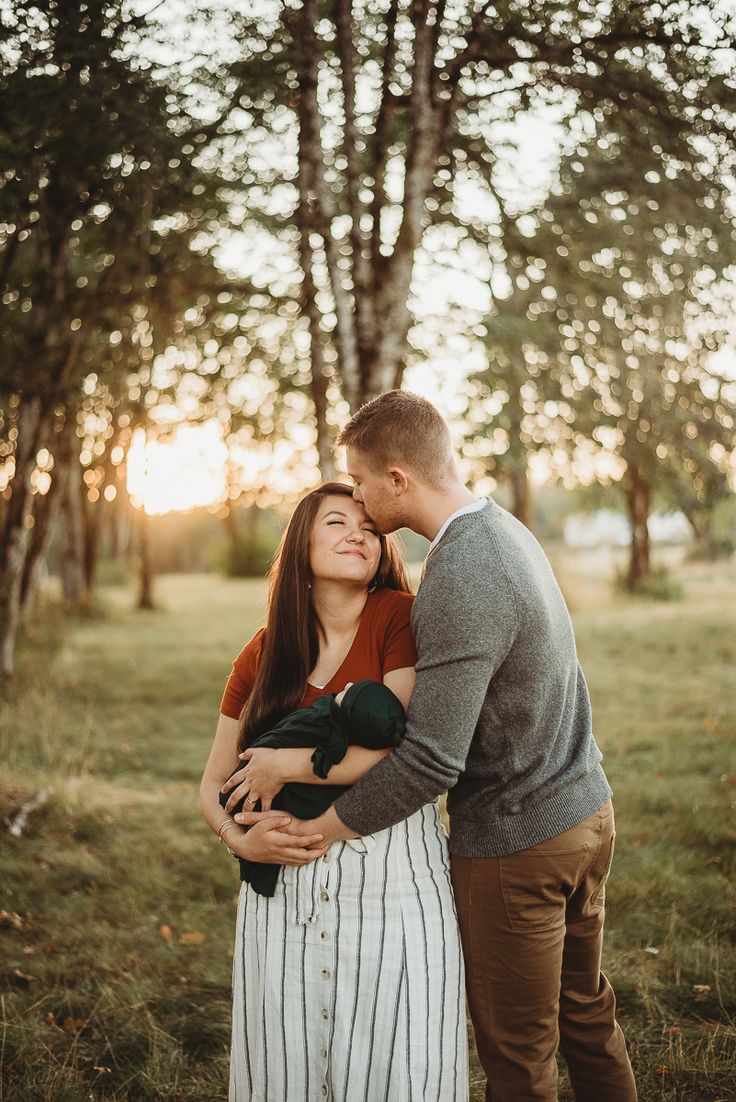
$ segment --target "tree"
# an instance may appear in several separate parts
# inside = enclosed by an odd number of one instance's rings
[[[172,340],[191,300],[203,283],[219,291],[226,279],[216,265],[217,225],[228,209],[217,176],[182,86],[154,75],[139,42],[151,29],[146,16],[133,14],[122,0],[58,0],[42,5],[22,0],[3,15],[5,68],[0,86],[0,194],[7,216],[0,230],[0,275],[3,285],[0,326],[3,348],[0,379],[14,469],[0,543],[0,682],[10,677],[25,563],[33,521],[33,477],[39,448],[47,446],[59,417],[68,426],[76,423],[86,377],[127,377],[133,367],[145,371],[158,350]],[[55,457],[54,476],[59,486],[65,478],[66,445]],[[68,549],[72,554],[80,541],[72,540]]]
[[[506,121],[551,94],[571,111],[587,95],[600,98],[630,85],[631,70],[663,54],[684,60],[689,77],[702,60],[700,45],[709,36],[720,44],[723,36],[714,13],[704,29],[653,2],[606,10],[588,3],[445,6],[444,0],[369,2],[355,9],[349,0],[334,0],[324,7],[307,0],[298,7],[277,5],[236,21],[243,57],[217,76],[218,86],[227,90],[220,118],[211,125],[252,152],[250,217],[270,233],[282,255],[289,256],[310,338],[311,383],[320,455],[326,463],[330,434],[324,412],[337,387],[351,409],[402,380],[408,347],[415,254],[430,223],[456,223],[462,186],[470,166],[469,146],[476,148],[492,122]],[[665,96],[665,87],[652,85],[657,100]]]
[[[480,378],[487,391],[502,390],[508,410],[515,390],[525,396],[520,439],[564,450],[571,459],[584,443],[615,450],[625,463],[624,490],[632,531],[629,583],[633,588],[649,571],[648,517],[654,492],[674,483],[669,473],[686,468],[697,497],[712,478],[724,478],[714,469],[714,448],[731,449],[735,408],[727,380],[720,377],[712,352],[728,339],[728,318],[718,304],[722,282],[735,257],[733,217],[729,209],[729,183],[733,152],[721,122],[734,103],[727,83],[686,70],[681,50],[650,65],[638,64],[611,82],[614,92],[584,110],[579,122],[584,137],[561,162],[558,186],[536,210],[521,212],[505,231],[503,252],[512,292],[497,302],[488,324],[488,345],[493,361]],[[700,96],[703,110],[697,114],[691,105]]]

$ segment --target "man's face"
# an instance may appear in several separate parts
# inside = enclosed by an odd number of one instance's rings
[[[381,533],[386,535],[403,526],[405,522],[400,513],[400,501],[395,492],[393,479],[389,473],[376,471],[362,453],[353,448],[347,447],[346,452],[347,471],[354,484],[353,499],[363,505],[368,515]]]

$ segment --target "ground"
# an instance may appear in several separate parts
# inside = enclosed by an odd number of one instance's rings
[[[261,582],[227,581],[210,576],[170,576],[158,580],[159,610],[136,614],[125,588],[104,589],[98,615],[74,622],[48,601],[26,633],[15,686],[0,710],[0,815],[6,819],[42,789],[50,790],[19,838],[3,831],[0,855],[1,1102],[81,1102],[130,1099],[169,1102],[225,1102],[230,970],[237,879],[234,864],[200,820],[196,791],[216,719],[220,690],[235,653],[261,622],[265,589]],[[553,553],[553,561],[572,612],[582,664],[591,688],[597,736],[615,794],[618,829],[616,858],[609,888],[605,968],[615,987],[643,1101],[736,1100],[736,953],[734,946],[736,823],[736,566],[681,566],[684,600],[665,604],[613,595],[608,564],[589,556]],[[482,1098],[478,1068],[473,1068],[473,1100]],[[562,1073],[560,1098],[572,1099]]]

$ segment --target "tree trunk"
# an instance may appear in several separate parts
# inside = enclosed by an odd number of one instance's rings
[[[320,316],[316,301],[317,291],[313,274],[313,256],[309,238],[309,217],[307,209],[306,186],[303,181],[304,169],[300,167],[300,192],[304,192],[300,200],[300,258],[303,275],[302,292],[302,308],[308,320],[310,339],[310,387],[316,422],[316,443],[322,477],[326,482],[335,476],[335,467],[332,449],[332,439],[327,421],[328,405],[327,393],[328,381],[325,369],[323,338],[320,326]]]
[[[638,583],[650,575],[650,545],[648,529],[648,521],[651,505],[651,488],[645,480],[640,469],[633,465],[628,468],[626,479],[626,498],[631,531],[630,558],[627,582],[629,591],[633,591]]]
[[[61,573],[63,598],[71,605],[80,608],[87,608],[90,603],[90,593],[87,587],[84,566],[84,528],[81,469],[76,451],[71,458],[66,490],[62,507],[64,522],[61,556]]]
[[[531,505],[531,496],[528,472],[528,453],[525,441],[524,422],[526,414],[522,389],[528,378],[526,367],[522,360],[510,365],[507,385],[509,397],[505,410],[508,420],[509,444],[505,462],[512,498],[512,514],[528,528],[532,528]],[[522,297],[520,303],[518,289],[515,293],[517,301],[517,310],[526,310],[526,304]]]
[[[315,127],[317,63],[314,40],[310,40],[312,48],[300,50],[299,158],[298,178],[299,200],[297,212],[300,264],[302,271],[302,311],[307,318],[310,340],[310,387],[316,422],[316,442],[322,479],[327,480],[334,478],[335,471],[331,437],[327,421],[328,403],[327,395],[328,381],[324,356],[324,335],[321,328],[321,313],[317,303],[318,290],[314,276],[314,254],[309,235],[320,230],[329,235],[330,229],[323,224],[328,220],[322,210],[324,184],[323,175],[324,169],[319,127]],[[348,396],[357,391],[358,370],[353,348],[354,338],[345,334],[349,324],[344,294],[340,299],[342,344],[348,348],[347,361],[343,368],[343,387]],[[333,272],[338,298],[340,294],[340,274],[335,265]],[[302,18],[309,18],[306,8]]]
[[[153,593],[153,564],[150,534],[150,519],[144,507],[140,507],[138,518],[139,550],[140,568],[138,608],[142,610],[151,610],[155,608]]]
[[[370,354],[362,372],[361,387],[357,399],[351,407],[353,411],[386,391],[393,389],[400,389],[405,369],[408,344],[408,334],[413,320],[407,305],[396,305],[393,309],[392,325],[376,340],[376,349]]]
[[[224,519],[224,524],[231,547],[232,557],[236,557],[241,542],[241,538],[235,514],[235,507],[232,502],[228,502],[226,509],[227,509]]]
[[[22,575],[20,590],[20,615],[22,620],[26,620],[34,610],[47,555],[54,524],[55,517],[58,513],[58,506],[54,508],[54,499],[53,488],[50,488],[47,494],[40,497],[35,503],[33,527],[30,532],[30,537]]]
[[[248,537],[252,544],[256,540],[257,540],[263,524],[264,510],[258,506],[254,504],[247,511],[246,519],[248,530]]]
[[[713,544],[713,521],[712,512],[709,514],[704,511],[698,511],[681,503],[680,508],[690,525],[698,550],[702,553]]]
[[[113,504],[111,528],[111,540],[110,553],[115,561],[120,562],[124,560],[128,553],[130,542],[131,505],[127,489],[127,464],[124,460],[117,469],[116,476],[116,488],[117,492]]]
[[[358,389],[360,371],[354,298],[344,279],[338,242],[334,236],[331,222],[336,212],[334,198],[326,181],[322,137],[322,121],[318,100],[318,78],[321,48],[316,29],[319,17],[317,0],[303,0],[300,12],[292,17],[298,85],[300,208],[306,203],[306,211],[300,211],[302,231],[306,217],[322,237],[326,264],[334,306],[335,321],[334,338],[338,353],[345,397],[350,403]]]
[[[96,502],[85,501],[83,511],[83,563],[85,582],[88,592],[92,594],[100,553],[103,527],[107,503],[100,497]]]
[[[325,175],[321,137],[322,121],[317,93],[322,46],[316,31],[321,12],[315,0],[305,0],[299,13],[286,18],[295,46],[295,65],[299,87],[298,109],[300,125],[299,162],[301,265],[304,275],[304,310],[309,320],[313,354],[312,395],[316,409],[320,463],[325,479],[333,476],[334,468],[324,414],[326,386],[315,355],[322,311],[317,302],[318,289],[309,275],[312,263],[309,234],[321,236],[335,319],[333,337],[342,392],[352,411],[386,390],[399,386],[403,376],[411,317],[408,304],[415,254],[427,223],[426,200],[431,189],[440,141],[438,126],[447,126],[453,107],[447,102],[448,88],[443,88],[443,118],[438,117],[438,89],[434,87],[433,66],[438,43],[434,29],[429,23],[429,0],[413,0],[414,50],[401,221],[391,256],[381,254],[381,215],[384,201],[394,97],[393,77],[396,55],[395,31],[399,5],[392,1],[387,16],[387,39],[382,68],[381,99],[369,169],[365,170],[356,114],[355,50],[350,35],[351,6],[348,0],[336,0],[335,15],[345,118],[343,149],[346,165],[346,190],[351,224],[347,264],[332,224],[338,209]],[[373,196],[370,203],[363,197],[364,173]]]
[[[528,528],[532,529],[531,516],[531,494],[526,464],[512,468],[509,475],[512,497],[512,514]]]
[[[425,204],[430,191],[438,153],[440,120],[433,87],[433,69],[436,44],[433,27],[428,23],[429,5],[423,0],[414,0],[411,8],[414,27],[414,49],[412,79],[409,107],[409,137],[405,165],[401,222],[392,255],[379,265],[382,277],[376,283],[376,295],[373,310],[375,336],[368,363],[364,365],[362,382],[365,401],[392,387],[402,378],[411,318],[408,304],[416,251],[427,223]]]
[[[17,440],[15,452],[15,469],[0,548],[0,689],[4,688],[13,675],[15,648],[20,615],[21,587],[33,520],[32,509],[31,476],[35,467],[35,459],[44,421],[40,398],[22,399],[17,421]]]
[[[29,615],[35,604],[41,575],[45,565],[50,544],[64,498],[67,492],[76,431],[76,411],[67,414],[65,422],[55,439],[50,441],[54,462],[51,485],[46,495],[37,497],[35,504],[35,523],[33,527],[21,585],[21,611],[23,616]]]
[[[330,433],[327,418],[328,409],[327,388],[327,383],[320,366],[312,358],[312,369],[311,394],[314,406],[316,425],[316,443],[319,466],[323,481],[332,481],[336,475],[335,462],[333,452],[333,438]]]

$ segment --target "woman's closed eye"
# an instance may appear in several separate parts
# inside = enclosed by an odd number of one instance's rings
[[[380,538],[378,532],[374,527],[366,526],[361,529],[365,532],[372,535],[377,538]],[[336,518],[326,521],[327,525],[343,525],[346,523],[344,521],[338,518]]]

